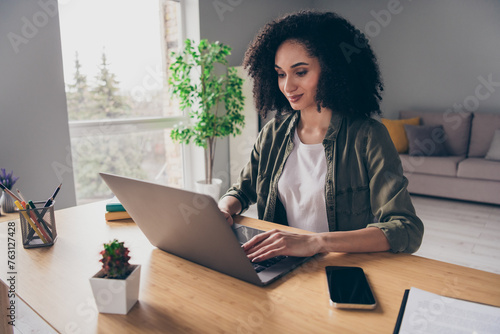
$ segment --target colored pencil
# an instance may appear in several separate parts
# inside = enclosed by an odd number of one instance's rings
[[[18,197],[6,187],[0,182],[0,188],[6,192],[14,199],[20,202],[23,201]]]

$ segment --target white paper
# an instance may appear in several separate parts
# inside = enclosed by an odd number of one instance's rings
[[[404,313],[400,329],[400,333],[411,334],[423,333],[428,334],[437,333],[442,334],[473,333],[484,334],[482,333],[500,334],[500,308],[442,296],[415,288],[411,288],[409,294]]]

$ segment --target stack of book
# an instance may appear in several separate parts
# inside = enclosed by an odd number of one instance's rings
[[[128,219],[132,218],[130,216],[123,206],[116,197],[113,197],[106,205],[106,210],[105,217],[106,221],[111,221],[118,220]]]

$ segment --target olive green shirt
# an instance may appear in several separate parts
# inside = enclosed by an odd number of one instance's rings
[[[380,228],[387,238],[392,252],[415,252],[420,246],[424,230],[422,221],[417,217],[407,189],[408,180],[404,176],[399,156],[384,125],[372,118],[350,119],[334,113],[323,142],[327,164],[327,173],[325,183],[325,197],[329,231],[344,231],[355,230],[371,226]],[[243,212],[252,204],[256,203],[259,219],[287,225],[286,212],[278,197],[278,183],[287,159],[293,148],[293,135],[301,113],[295,112],[278,122],[272,120],[262,129],[254,145],[249,162],[243,169],[236,184],[231,187],[224,196],[235,196],[241,203]]]

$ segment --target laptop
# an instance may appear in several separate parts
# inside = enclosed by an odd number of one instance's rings
[[[301,257],[281,256],[257,263],[252,263],[248,258],[243,250],[241,245],[256,235],[264,231],[237,224],[230,226],[218,208],[216,201],[210,196],[139,180],[100,172],[102,178],[130,215],[134,221],[152,244],[162,250],[217,271],[250,283],[261,286],[271,283],[305,262],[312,257]]]

